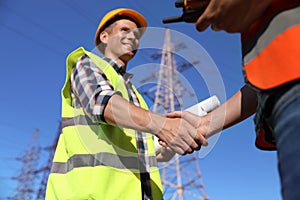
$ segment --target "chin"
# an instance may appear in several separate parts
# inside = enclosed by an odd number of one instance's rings
[[[133,58],[135,56],[136,52],[137,51],[128,51],[129,52],[125,52],[123,55],[124,57],[128,57]]]
[[[127,62],[132,59],[135,55],[134,53],[130,52],[131,53],[126,53],[121,56],[120,55],[120,59],[124,60],[122,61],[127,61]]]

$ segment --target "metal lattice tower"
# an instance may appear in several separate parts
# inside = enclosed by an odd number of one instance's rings
[[[165,193],[164,195],[165,199],[178,200],[188,200],[193,199],[208,200],[204,187],[200,170],[199,161],[197,158],[196,153],[185,156],[180,156],[177,154],[167,163],[160,164],[162,182]],[[158,75],[158,82],[156,90],[154,103],[153,107],[153,111],[163,114],[174,111],[181,108],[180,104],[182,95],[183,88],[181,86],[177,76],[177,66],[174,58],[170,34],[170,30],[166,28],[165,36],[165,40],[162,52],[160,67]]]
[[[43,147],[42,149],[38,143],[39,130],[37,128],[35,131],[31,142],[29,148],[25,149],[24,154],[20,157],[16,158],[16,160],[21,162],[22,165],[20,170],[20,174],[12,179],[17,180],[17,186],[14,195],[6,199],[13,200],[30,200],[34,199],[37,200],[41,200],[45,199],[45,196],[47,181],[50,171],[52,163],[59,136],[62,129],[61,122],[60,120],[56,136],[51,146]],[[46,163],[39,167],[39,164],[42,150],[48,152],[48,156],[46,160],[45,159]]]
[[[34,172],[37,168],[40,155],[41,148],[38,144],[39,130],[35,129],[32,140],[29,146],[25,151],[22,157],[16,158],[16,160],[20,161],[22,165],[20,171],[19,175],[17,177],[13,177],[13,179],[17,180],[17,184],[16,191],[13,197],[9,197],[8,199],[19,200],[32,200],[35,194],[35,182],[37,178],[36,174]]]
[[[42,173],[42,175],[39,186],[36,196],[36,200],[43,200],[45,199],[46,189],[48,177],[49,176],[55,151],[57,144],[59,136],[62,130],[62,125],[60,120],[56,136],[51,146],[45,147],[44,150],[45,150],[49,153],[45,166],[35,172],[36,174],[38,173]]]

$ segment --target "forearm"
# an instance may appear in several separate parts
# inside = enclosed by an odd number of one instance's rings
[[[230,127],[242,121],[250,116],[255,113],[257,105],[257,98],[256,93],[252,89],[247,86],[244,86],[235,94],[223,104],[218,108],[210,113],[205,117],[205,122],[209,128],[207,132],[207,137],[208,137],[222,130]]]
[[[120,127],[133,129],[139,131],[151,133],[156,136],[162,141],[173,151],[180,154],[191,153],[195,150],[199,149],[201,145],[207,145],[207,142],[204,137],[200,134],[198,134],[196,129],[183,119],[177,118],[167,118],[164,116],[145,110],[130,103],[118,95],[113,95],[110,99],[104,111],[104,116],[107,123]]]
[[[144,132],[148,132],[155,135],[163,125],[164,117],[160,115],[153,113],[141,108],[134,105],[126,100],[122,97],[118,95],[113,95],[108,102],[105,108],[104,113],[104,117],[107,123],[120,127],[124,128],[128,128]]]

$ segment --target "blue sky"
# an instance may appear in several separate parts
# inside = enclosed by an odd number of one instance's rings
[[[133,1],[112,0],[105,2],[90,0],[83,1],[75,0],[61,0],[43,1],[33,0],[23,1],[12,0],[0,2],[1,67],[0,85],[1,89],[1,106],[0,131],[1,135],[0,148],[0,199],[4,199],[14,193],[16,185],[16,181],[9,178],[18,175],[21,164],[13,158],[22,156],[23,152],[30,144],[35,129],[39,128],[39,144],[44,147],[51,145],[55,137],[60,116],[60,91],[64,81],[66,56],[73,50],[83,45],[88,50],[94,49],[94,34],[101,16],[109,10],[119,7],[126,7],[135,9],[144,14],[148,22],[149,27],[169,28],[191,38],[205,49],[220,73],[227,98],[233,95],[243,84],[241,68],[240,38],[238,34],[230,34],[208,30],[202,33],[196,31],[193,24],[179,23],[165,25],[161,22],[163,18],[181,14],[181,10],[174,8],[174,0]],[[254,145],[255,135],[252,117],[242,123],[223,132],[216,144],[210,153],[199,161],[206,192],[210,199],[217,200],[251,200],[280,199],[280,188],[277,167],[276,152],[266,152],[256,149]],[[200,80],[187,72],[188,80],[195,91],[198,99],[202,100],[211,95]],[[147,53],[139,52],[132,62],[132,64],[149,61]],[[157,42],[157,37],[152,39]],[[42,155],[47,156],[44,152]]]

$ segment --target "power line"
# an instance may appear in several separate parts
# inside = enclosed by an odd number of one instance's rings
[[[73,0],[71,1],[63,0],[58,1],[63,4],[80,15],[88,22],[93,25],[95,25],[97,22],[94,17],[90,17],[90,15],[84,12],[82,8],[85,6],[81,5],[82,6],[75,5],[75,4]]]
[[[55,54],[59,56],[65,55],[65,53],[53,48],[45,43],[41,42],[37,40],[33,37],[18,30],[11,26],[0,22],[0,26],[1,26],[12,32],[13,32],[25,38],[30,41],[31,41],[39,46],[40,46]]]
[[[39,29],[44,32],[50,35],[50,36],[59,40],[65,44],[70,45],[72,45],[72,43],[63,37],[59,35],[55,32],[47,28],[47,27],[40,24],[34,21],[26,15],[22,13],[17,11],[9,6],[4,4],[1,5],[5,7],[5,9],[6,9],[10,11],[10,13],[12,13],[16,16],[23,21],[27,22],[27,23],[31,24]]]

